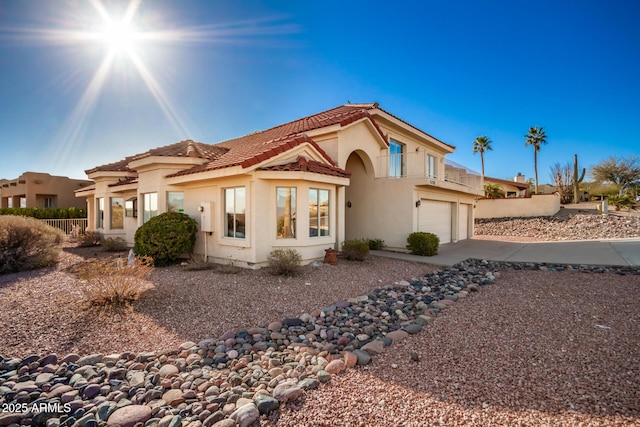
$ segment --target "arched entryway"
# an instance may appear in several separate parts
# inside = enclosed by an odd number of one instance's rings
[[[375,175],[373,164],[367,154],[359,149],[350,154],[347,160],[345,169],[352,173],[349,184],[345,191],[345,239],[349,240],[369,237],[372,227],[374,227],[375,216],[371,214],[375,213],[375,199],[371,193],[373,190],[373,182]]]

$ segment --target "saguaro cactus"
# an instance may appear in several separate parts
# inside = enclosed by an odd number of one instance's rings
[[[574,162],[573,185],[573,198],[574,203],[579,203],[579,185],[583,180],[585,176],[586,170],[584,167],[580,176],[578,179],[578,163],[577,154],[574,154]]]

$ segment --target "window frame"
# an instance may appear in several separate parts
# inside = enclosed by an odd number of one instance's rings
[[[99,197],[97,198],[96,199],[96,229],[104,229],[104,210],[105,208],[104,197]]]
[[[396,178],[406,177],[406,168],[405,164],[406,150],[406,145],[394,139],[390,139],[389,150],[389,177]],[[396,152],[396,147],[399,152]]]
[[[144,224],[152,218],[158,215],[158,192],[150,192],[142,194],[143,203],[143,207],[142,223]],[[151,201],[152,196],[155,196],[155,210],[149,209],[149,205],[152,205],[152,199]]]
[[[309,196],[309,208],[308,212],[309,228],[309,238],[313,239],[314,238],[331,237],[332,232],[331,211],[331,190],[324,188],[309,188],[308,194]],[[315,199],[315,207],[316,213],[315,217],[316,229],[316,235],[313,234],[312,221],[314,218],[311,213],[313,208],[312,203],[312,192],[316,192]],[[326,215],[322,215],[320,206],[322,205],[321,192],[326,192],[326,198],[327,204]],[[322,218],[326,218],[326,234],[321,234],[322,226]]]
[[[125,208],[124,207],[124,198],[120,197],[110,197],[110,229],[124,229]],[[114,217],[117,217],[114,214],[114,202],[118,203],[116,202],[120,201],[120,211],[119,215],[121,219],[120,220],[121,226],[114,226]]]
[[[276,186],[276,239],[280,240],[285,239],[297,239],[297,187],[282,187]],[[283,231],[281,236],[280,223],[280,217],[279,213],[280,209],[284,209],[283,218],[283,229],[285,225],[286,211],[287,208],[286,203],[287,194],[283,195],[285,202],[282,208],[279,203],[281,199],[279,192],[279,190],[288,190],[292,192],[288,195],[290,204],[289,208],[290,212],[291,230],[291,236],[287,236]]]
[[[438,157],[435,156],[431,154],[427,154],[426,163],[427,173],[427,177],[431,179],[437,179],[438,163]]]
[[[238,186],[234,187],[228,187],[223,189],[223,222],[224,238],[232,239],[247,240],[246,208],[246,200],[247,192],[245,186]],[[241,189],[242,191],[243,210],[240,214],[238,203],[238,194]],[[233,212],[228,211],[229,192],[233,192]],[[232,228],[229,228],[230,213],[232,216],[233,224]],[[239,214],[243,216],[242,221],[238,218]],[[238,234],[242,234],[239,237]]]
[[[184,213],[184,192],[182,191],[167,191],[166,193],[167,205],[167,212],[175,212]],[[180,206],[176,209],[172,209],[171,206],[172,206],[170,202],[170,195],[177,195],[177,194],[181,195],[181,199],[179,201]]]

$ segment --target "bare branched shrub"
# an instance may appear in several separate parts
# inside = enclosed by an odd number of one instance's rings
[[[33,218],[19,216],[3,215],[0,219],[0,274],[30,270],[55,265],[59,257],[61,245],[64,239],[64,235],[61,231]]]
[[[149,257],[134,257],[132,265],[128,265],[127,259],[112,256],[107,258],[91,259],[76,265],[68,270],[85,282],[83,289],[84,298],[90,307],[96,307],[119,312],[130,307],[139,297],[141,293],[148,285],[148,279],[153,269],[153,260]]]
[[[97,246],[100,242],[102,238],[101,234],[99,232],[86,230],[84,234],[80,234],[77,239],[79,247],[86,247]]]
[[[295,249],[288,248],[284,249],[275,249],[271,251],[268,257],[268,267],[272,274],[277,275],[292,276],[298,273],[302,257]]]

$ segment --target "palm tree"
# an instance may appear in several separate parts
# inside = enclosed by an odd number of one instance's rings
[[[541,144],[546,144],[546,134],[543,127],[534,126],[536,127],[530,127],[528,134],[523,136],[526,138],[525,146],[532,145],[534,148],[534,160],[535,182],[535,194],[538,194],[538,181],[537,158],[537,153],[540,149]]]
[[[484,162],[484,152],[492,150],[491,144],[491,140],[486,136],[478,136],[473,143],[473,154],[480,153],[481,157],[482,171],[482,177],[484,178],[485,173]]]

